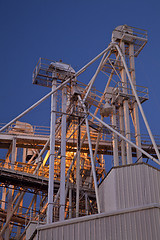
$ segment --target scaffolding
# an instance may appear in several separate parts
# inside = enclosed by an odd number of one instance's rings
[[[123,25],[118,27],[113,31],[111,42],[108,47],[77,72],[68,64],[47,59],[40,58],[33,72],[33,84],[51,88],[50,92],[45,96],[7,124],[1,124],[0,135],[0,148],[5,150],[5,156],[0,159],[1,204],[0,211],[1,239],[25,239],[25,232],[27,224],[31,221],[40,222],[44,224],[49,224],[53,222],[89,215],[101,212],[99,201],[98,186],[104,179],[110,169],[117,166],[142,162],[146,159],[150,159],[159,165],[160,136],[153,136],[141,105],[149,99],[148,94],[148,88],[136,84],[135,71],[135,60],[147,42],[147,31]],[[19,122],[20,118],[35,108],[51,96],[51,121],[50,126],[34,126],[29,123]],[[87,85],[77,79],[94,63],[99,61],[98,66]],[[139,113],[141,114],[149,135],[140,134]],[[98,78],[105,83],[104,91],[99,91],[94,83]]]

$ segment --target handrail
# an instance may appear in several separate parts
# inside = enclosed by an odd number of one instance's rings
[[[44,136],[49,136],[50,132],[50,127],[48,126],[40,126],[32,125],[32,127],[33,131],[31,132],[23,131],[19,132],[17,131],[16,133],[15,128],[16,124],[13,124],[3,133],[7,134],[20,135],[22,134],[27,135]],[[147,145],[151,145],[151,141],[149,136],[146,134],[141,134],[141,139],[142,145],[149,144]],[[101,136],[101,141],[105,141],[110,142],[112,141],[112,135],[110,134],[104,133],[102,129]],[[91,133],[91,137],[92,141],[96,141],[97,137],[97,131],[92,130]],[[160,145],[160,135],[154,135],[155,140],[158,145]],[[81,134],[82,138],[85,133],[85,127],[83,126],[81,126]],[[135,141],[135,137],[134,133],[131,133],[131,139],[134,143]],[[70,139],[70,141],[76,139],[76,132]],[[4,123],[0,123],[0,127],[2,127],[6,124]],[[68,134],[66,137],[67,138]],[[2,132],[1,134],[3,134]],[[71,128],[72,130],[72,127]]]

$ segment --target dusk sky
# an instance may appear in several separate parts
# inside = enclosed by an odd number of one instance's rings
[[[148,31],[148,43],[140,54],[136,60],[136,79],[138,85],[149,87],[149,101],[145,102],[143,106],[145,112],[153,134],[160,134],[160,126],[159,122],[160,114],[160,57],[160,49],[159,45],[160,33],[160,5],[159,1],[127,1],[87,0],[75,1],[33,0],[24,1],[16,0],[4,1],[0,0],[0,28],[1,32],[0,43],[0,76],[1,80],[0,95],[0,123],[7,123],[50,91],[50,89],[32,84],[32,74],[40,56],[58,61],[61,59],[65,62],[70,64],[77,71],[90,60],[107,47],[110,42],[112,31],[119,25],[127,24],[127,25],[144,29]],[[40,125],[49,126],[50,106],[48,101],[40,106],[21,120],[36,125]],[[95,83],[95,87],[99,88],[100,83]],[[90,81],[90,78],[84,81]]]
[[[71,65],[76,72],[101,52],[108,47],[111,41],[112,32],[117,26],[125,24],[132,27],[143,29],[148,31],[148,42],[135,60],[136,72],[136,81],[137,85],[148,87],[149,93],[149,100],[144,102],[142,105],[153,135],[159,135],[159,142],[156,142],[160,145],[160,0],[58,0],[0,0],[0,112],[0,127],[13,119],[52,90],[49,88],[32,84],[32,74],[40,57],[50,59],[54,61],[62,61]],[[50,98],[19,120],[30,124],[36,126],[50,126]],[[89,197],[84,192],[90,192],[87,188],[87,181],[90,181],[89,175],[89,155],[82,155],[80,174],[86,176],[80,180],[80,196],[80,200],[83,200],[85,195],[85,205]],[[55,203],[48,199],[48,205],[45,205],[46,198],[40,198],[40,190],[36,189],[34,197],[37,195],[29,210],[30,216],[32,218],[32,209],[41,202],[41,206],[53,206],[55,210],[64,206],[61,200]],[[58,168],[59,161],[64,161],[65,157],[62,144],[57,152],[59,155],[47,150],[43,153],[42,158],[46,153],[51,155],[50,161],[54,162],[53,158],[57,157],[55,170]],[[41,157],[37,158],[27,150],[27,162],[30,156],[33,161],[38,162],[39,173],[34,173],[38,178],[43,172],[48,173],[47,168],[40,167]],[[74,157],[77,165],[72,168],[74,177],[70,181],[69,185],[71,196],[75,185],[74,184],[78,171],[78,156],[76,160],[74,153]],[[22,170],[30,175],[35,166],[32,161],[28,168],[23,163],[14,168],[17,172]],[[106,173],[114,166],[113,155],[104,155]],[[77,214],[78,209],[74,201],[75,192],[73,192],[73,200],[74,206],[70,201],[70,194],[69,197],[69,204],[66,200],[66,210],[70,212],[70,209]],[[95,87],[103,93],[108,77],[104,83],[105,76],[103,73],[103,78],[95,82]],[[94,72],[84,73],[78,79],[86,84],[90,81],[96,70],[96,67]],[[21,162],[25,160],[25,151],[19,145],[16,162]],[[0,149],[0,156],[1,166],[8,153],[12,148],[8,149]],[[23,202],[24,206],[29,206],[31,199],[31,194],[27,192]],[[142,117],[140,117],[140,134],[147,133]],[[160,165],[144,157],[143,160],[160,169]],[[7,201],[8,201],[7,208],[12,210],[12,206],[8,208],[11,197],[10,191],[6,191]],[[37,206],[38,219],[39,223],[41,220],[41,213]],[[72,158],[67,154],[67,169]],[[103,165],[96,164],[102,173]],[[142,191],[144,196],[147,196],[147,188]],[[21,213],[20,207],[18,213],[17,209],[13,217]],[[124,175],[121,181],[123,183],[128,175]],[[8,221],[10,214],[7,209],[7,216],[6,221]],[[11,164],[14,159],[14,150],[12,153]],[[103,176],[98,175],[99,169],[96,176],[102,180]],[[59,169],[52,173],[58,172],[56,179],[58,181]],[[52,186],[50,183],[49,188],[50,193],[52,193]],[[129,188],[133,183],[129,183],[125,190]],[[23,185],[20,189],[20,193],[23,194]],[[7,188],[14,187],[8,183]],[[24,149],[28,148],[26,142],[24,146]],[[136,157],[134,157],[133,162],[138,161]],[[92,209],[92,201],[88,201]],[[93,211],[95,211],[95,202],[93,205]],[[99,154],[98,162],[102,159]],[[110,117],[104,119],[109,122]],[[132,198],[127,196],[126,201]],[[140,188],[137,187],[137,195]],[[17,204],[18,200],[14,205],[14,209]],[[86,204],[86,215],[88,211]],[[27,217],[24,223],[27,224]],[[30,234],[30,227],[27,233]],[[49,159],[45,165],[49,164]],[[14,218],[9,218],[12,222]],[[20,219],[23,223],[23,218],[19,218]],[[83,210],[81,216],[85,213]],[[85,165],[84,159],[87,160]],[[85,189],[82,188],[84,183]]]

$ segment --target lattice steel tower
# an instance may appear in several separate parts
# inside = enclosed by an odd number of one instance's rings
[[[148,88],[137,85],[135,73],[135,60],[147,42],[147,31],[123,25],[114,29],[110,43],[108,47],[77,72],[68,64],[58,61],[40,58],[33,72],[33,84],[47,87],[52,90],[41,99],[0,129],[0,146],[7,152],[0,162],[1,178],[1,207],[0,211],[1,223],[1,237],[5,239],[25,239],[26,227],[29,222],[47,224],[57,221],[94,214],[101,213],[98,185],[102,182],[111,168],[126,165],[143,162],[146,157],[160,165],[159,147],[155,141],[143,110],[142,103],[148,100]],[[21,123],[19,119],[44,101],[51,96],[51,115],[50,128],[33,126],[29,123]],[[85,78],[89,77],[88,68],[97,61],[97,67],[87,85],[79,81],[79,76],[86,72]],[[139,115],[140,113],[148,132],[149,138],[147,143],[140,131]],[[99,83],[104,86],[104,91],[98,91]]]

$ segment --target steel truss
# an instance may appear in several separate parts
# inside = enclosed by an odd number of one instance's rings
[[[6,157],[0,161],[1,181],[1,207],[0,211],[1,223],[1,239],[25,239],[25,227],[29,221],[40,221],[48,224],[53,222],[86,215],[101,212],[98,193],[98,184],[106,177],[108,167],[130,164],[137,162],[142,162],[146,157],[160,165],[159,145],[156,144],[142,107],[142,103],[148,100],[148,89],[136,85],[134,61],[147,42],[147,35],[146,31],[124,25],[116,28],[112,34],[112,40],[108,47],[76,73],[70,65],[45,59],[40,59],[33,73],[33,83],[52,88],[49,93],[22,113],[0,129],[0,147],[7,149]],[[35,108],[51,96],[51,120],[50,129],[45,128],[45,132],[38,134],[33,126],[27,123],[18,122],[20,118]],[[77,79],[94,63],[99,61],[98,66],[87,86]],[[150,141],[146,142],[140,132],[139,113],[140,112],[149,135]],[[98,79],[104,83],[104,93],[98,90],[93,86]],[[19,161],[18,156],[19,148],[23,150]]]

